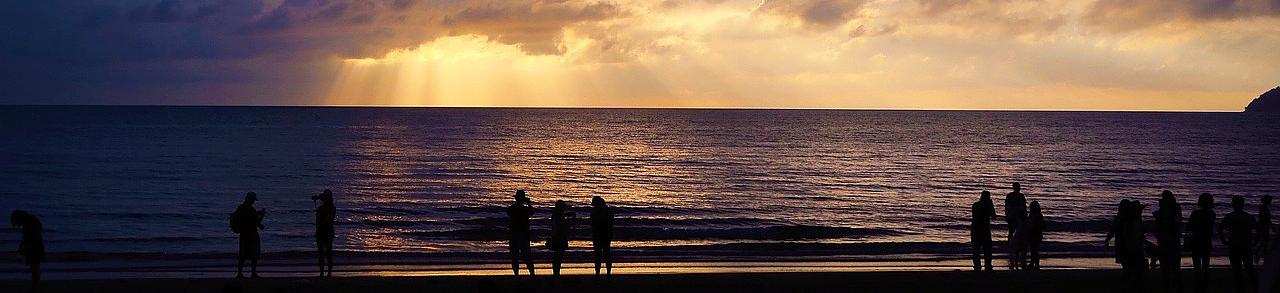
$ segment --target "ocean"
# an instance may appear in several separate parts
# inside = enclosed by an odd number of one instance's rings
[[[967,255],[969,206],[983,190],[992,190],[999,211],[1012,182],[1020,182],[1029,200],[1040,201],[1049,224],[1046,239],[1057,252],[1102,251],[1102,238],[1119,199],[1140,199],[1151,207],[1162,190],[1173,190],[1189,215],[1195,196],[1205,191],[1217,195],[1218,213],[1226,213],[1230,195],[1249,195],[1249,211],[1256,212],[1257,196],[1276,193],[1280,178],[1280,119],[1275,115],[1230,113],[902,111],[646,109],[368,108],[298,107],[30,106],[0,106],[0,210],[26,209],[41,217],[49,254],[88,257],[108,255],[231,255],[238,246],[227,220],[246,192],[256,192],[267,213],[263,235],[264,252],[283,255],[313,250],[314,196],[326,188],[335,191],[338,213],[336,250],[365,255],[416,255],[499,261],[506,255],[505,208],[516,189],[527,190],[539,210],[533,224],[536,235],[546,235],[550,206],[556,199],[570,202],[579,217],[570,251],[589,251],[588,203],[592,196],[604,196],[616,213],[615,249],[626,255],[651,259],[748,259],[753,256],[816,259],[870,255]],[[0,231],[0,248],[17,246],[18,230],[5,225]],[[1003,239],[1003,226],[997,225],[996,240]]]

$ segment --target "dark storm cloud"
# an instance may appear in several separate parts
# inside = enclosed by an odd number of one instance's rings
[[[556,54],[556,38],[563,27],[581,22],[605,20],[623,14],[623,10],[615,5],[595,2],[555,1],[288,0],[280,1],[243,0],[15,0],[0,10],[0,62],[0,103],[76,103],[108,94],[128,95],[127,90],[170,87],[184,83],[204,94],[216,95],[217,89],[240,85],[213,84],[248,76],[261,78],[241,81],[251,83],[278,84],[283,75],[299,75],[291,70],[314,70],[318,64],[337,58],[375,56],[391,49],[417,45],[441,36],[466,33],[484,35],[538,54]],[[268,92],[254,92],[247,95],[270,96]],[[172,96],[182,96],[184,91],[174,90]]]

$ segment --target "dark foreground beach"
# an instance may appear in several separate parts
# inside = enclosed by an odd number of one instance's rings
[[[564,276],[557,280],[549,276],[527,277],[493,276],[379,277],[300,278],[232,279],[135,279],[50,281],[41,292],[222,292],[230,284],[241,287],[242,292],[371,292],[384,293],[407,292],[661,292],[666,293],[689,292],[990,292],[1116,292],[1121,272],[1113,270],[1050,270],[1037,272],[1013,272],[1005,271],[983,274],[965,271],[927,272],[766,273],[674,274],[653,274],[621,275],[600,279],[585,275]],[[1219,269],[1213,272],[1211,292],[1231,292],[1229,270]],[[25,292],[28,288],[24,282],[9,280],[0,283],[3,292]],[[1160,292],[1157,274],[1149,273],[1145,292]],[[1185,287],[1193,285],[1189,270],[1183,276]]]

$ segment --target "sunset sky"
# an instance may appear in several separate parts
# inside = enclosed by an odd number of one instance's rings
[[[966,109],[1238,110],[1259,94],[1280,85],[1280,0],[807,0],[785,1],[689,0],[644,1],[212,0],[17,0],[0,10],[0,104],[314,105],[877,108]]]

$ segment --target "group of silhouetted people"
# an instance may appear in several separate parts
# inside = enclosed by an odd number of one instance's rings
[[[536,210],[524,190],[518,190],[514,197],[514,201],[507,209],[509,224],[508,228],[510,253],[513,274],[519,275],[520,263],[524,262],[530,275],[536,275],[532,255],[531,242],[533,241],[530,229],[530,220]],[[606,275],[611,275],[612,265],[611,243],[613,238],[613,214],[603,197],[594,196],[591,205],[591,235],[595,265],[595,273],[599,277],[603,264]],[[559,276],[563,260],[569,245],[571,231],[577,219],[576,213],[570,211],[568,203],[562,200],[556,200],[551,212],[551,226],[550,236],[547,242],[548,249],[552,252],[551,256],[553,275]]]
[[[1205,193],[1199,196],[1196,210],[1192,211],[1183,231],[1181,207],[1172,192],[1164,190],[1159,201],[1157,210],[1152,213],[1155,223],[1155,244],[1147,242],[1142,223],[1142,210],[1146,207],[1138,200],[1121,200],[1118,213],[1106,240],[1116,237],[1116,261],[1122,265],[1126,281],[1133,290],[1141,290],[1143,274],[1147,268],[1158,265],[1162,276],[1162,285],[1166,291],[1181,291],[1180,271],[1183,249],[1191,251],[1197,293],[1208,291],[1210,261],[1216,222],[1218,238],[1227,248],[1236,292],[1246,292],[1259,282],[1254,262],[1262,260],[1255,257],[1255,250],[1270,250],[1270,196],[1263,196],[1259,211],[1260,219],[1245,212],[1245,199],[1241,196],[1232,196],[1231,201],[1232,212],[1224,215],[1219,222],[1214,209],[1214,200],[1212,195]],[[1147,262],[1148,255],[1152,256],[1153,261]]]
[[[254,205],[258,199],[256,193],[250,192],[245,195],[243,203],[237,207],[230,217],[230,227],[233,232],[239,234],[239,246],[236,278],[244,278],[243,270],[246,261],[250,262],[251,278],[258,278],[257,269],[258,262],[261,256],[261,239],[259,231],[266,228],[262,222],[266,214],[266,209],[255,209]],[[318,255],[319,277],[332,276],[333,266],[333,244],[335,236],[334,226],[336,215],[336,210],[332,191],[325,189],[321,194],[312,197],[312,201],[320,201],[321,205],[315,209],[315,235]]]
[[[1012,192],[1007,195],[1004,202],[1004,218],[1006,222],[1008,231],[1006,241],[1009,270],[1040,270],[1040,249],[1045,229],[1045,222],[1041,207],[1038,201],[1031,201],[1029,211],[1025,195],[1021,193],[1021,187],[1019,183],[1014,183]],[[992,258],[991,221],[1001,216],[996,214],[990,191],[982,191],[980,199],[972,204],[972,221],[970,227],[973,265],[974,271],[993,271]]]
[[[1147,241],[1143,220],[1144,205],[1138,200],[1122,199],[1104,241],[1109,247],[1113,238],[1116,263],[1121,265],[1126,285],[1133,290],[1140,290],[1147,269],[1159,266],[1165,291],[1181,291],[1180,270],[1184,250],[1191,253],[1197,292],[1205,292],[1208,287],[1209,268],[1215,230],[1220,241],[1227,246],[1236,291],[1246,291],[1251,284],[1259,284],[1254,263],[1262,260],[1263,250],[1271,249],[1271,196],[1263,196],[1257,218],[1244,211],[1244,196],[1233,196],[1231,200],[1232,211],[1218,220],[1214,210],[1214,197],[1207,193],[1199,195],[1196,210],[1192,211],[1184,226],[1181,207],[1172,192],[1164,190],[1153,213],[1155,244]],[[1003,217],[1007,225],[1008,266],[1010,270],[1040,270],[1040,246],[1044,238],[1046,223],[1038,200],[1028,203],[1019,183],[1014,183],[1004,202],[1004,216],[997,215],[990,191],[982,191],[980,198],[971,205],[972,219],[970,227],[974,271],[993,271],[991,221]],[[251,277],[257,278],[257,264],[261,254],[261,236],[266,209],[256,209],[257,195],[249,191],[230,217],[230,229],[239,235],[239,250],[236,278],[243,278],[244,261],[249,261]],[[531,245],[533,239],[529,224],[536,210],[524,190],[517,190],[511,205],[506,208],[509,224],[509,246],[513,274],[519,275],[521,261],[525,263],[530,275],[535,274]],[[591,200],[590,229],[596,276],[600,275],[603,264],[605,275],[611,275],[612,267],[611,247],[614,215],[603,198],[596,196]],[[312,199],[321,203],[315,210],[315,232],[320,276],[332,276],[336,210],[333,193],[327,189]],[[36,216],[23,210],[14,210],[10,217],[11,224],[21,229],[22,237],[18,251],[31,271],[33,287],[40,281],[40,265],[44,258],[43,227]],[[547,246],[551,253],[553,275],[559,275],[577,217],[564,200],[557,200],[551,210],[550,233]]]
[[[1262,197],[1257,219],[1244,210],[1244,196],[1233,196],[1231,202],[1232,212],[1218,219],[1215,213],[1213,196],[1207,193],[1200,195],[1197,209],[1192,212],[1184,227],[1181,207],[1171,191],[1163,191],[1156,210],[1152,212],[1155,243],[1148,242],[1142,215],[1145,207],[1139,200],[1122,199],[1104,241],[1109,245],[1114,238],[1115,261],[1121,265],[1125,285],[1132,290],[1141,290],[1145,270],[1158,266],[1163,277],[1162,284],[1167,292],[1181,291],[1180,270],[1184,250],[1191,253],[1197,292],[1205,292],[1208,288],[1209,267],[1215,229],[1220,241],[1227,246],[1235,288],[1239,291],[1247,291],[1251,284],[1259,284],[1254,263],[1261,260],[1262,251],[1271,249],[1271,195]],[[1039,268],[1039,247],[1045,231],[1045,222],[1039,204],[1032,200],[1030,211],[1026,211],[1026,198],[1021,192],[1019,184],[1014,183],[1013,190],[1005,199],[1004,216],[1009,229],[1007,241],[1010,270],[1035,270]],[[990,192],[983,191],[980,198],[972,205],[971,241],[974,271],[992,271],[991,221],[997,217]]]

